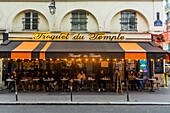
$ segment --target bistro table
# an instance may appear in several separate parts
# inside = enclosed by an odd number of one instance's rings
[[[44,79],[45,82],[50,82],[54,81],[54,79]]]
[[[62,84],[62,88],[64,92],[66,89],[66,82],[70,79],[65,78],[61,78]]]
[[[38,91],[40,87],[40,85],[38,85],[40,79],[38,78],[33,78],[32,81],[33,81],[35,90]]]
[[[11,82],[15,81],[13,80],[15,79],[6,79],[6,81]]]
[[[39,81],[41,79],[33,79],[33,81]]]
[[[22,79],[19,81],[24,82],[28,81],[28,79]]]
[[[66,78],[63,78],[60,80],[64,82],[70,80]]]
[[[24,78],[20,80],[22,83],[22,88],[25,93],[26,90],[26,86],[28,79],[26,78]]]
[[[111,79],[107,77],[105,77],[103,78],[99,79],[106,82],[106,85]],[[107,87],[106,86],[106,88],[107,88]]]
[[[87,85],[90,84],[91,84],[92,89],[93,91],[94,83],[95,79],[91,77],[88,77],[86,87],[87,89]]]
[[[74,79],[74,84],[76,84],[76,89],[78,92],[78,86],[80,79],[74,78],[73,81]]]
[[[47,83],[45,83],[45,89],[47,87],[48,88],[49,88],[49,83],[54,81],[54,79],[47,78],[49,79],[43,79],[43,81]],[[47,85],[48,86],[46,86],[46,85]],[[48,90],[48,89],[47,89],[47,90]]]
[[[143,81],[144,79],[141,78],[138,78],[139,77],[135,78],[136,81],[137,81],[136,84],[138,86],[138,91],[140,91],[140,87],[143,87],[140,85],[140,81]],[[142,82],[143,85],[143,82]],[[139,85],[140,85],[140,86]]]
[[[6,79],[7,82],[11,82],[10,83],[9,89],[11,90],[14,90],[14,81],[16,80],[12,79]],[[12,88],[11,86],[12,84]]]
[[[145,79],[139,78],[135,78],[135,80],[142,81]]]
[[[101,80],[106,81],[110,81],[112,79],[108,78],[101,78]]]
[[[151,90],[149,91],[154,92],[153,87],[154,80],[155,81],[157,80],[153,78],[148,78],[148,81],[152,82],[151,83]]]
[[[77,82],[81,80],[79,79],[72,79]]]

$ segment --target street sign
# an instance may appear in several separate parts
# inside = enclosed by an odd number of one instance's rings
[[[154,22],[154,26],[162,26],[162,21],[161,20],[157,20]]]

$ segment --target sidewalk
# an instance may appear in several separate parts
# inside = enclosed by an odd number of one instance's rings
[[[162,88],[159,90],[155,90],[155,92],[150,92],[149,90],[145,90],[140,92],[134,91],[129,91],[130,102],[127,102],[127,96],[125,90],[123,94],[117,94],[114,92],[90,92],[86,91],[78,92],[73,92],[73,100],[71,103],[71,99],[70,92],[53,92],[43,93],[42,91],[38,92],[18,92],[18,100],[20,100],[16,102],[15,99],[15,93],[8,93],[8,91],[6,90],[0,92],[0,105],[46,105],[88,105],[86,104],[95,105],[140,105],[170,105],[170,88]]]

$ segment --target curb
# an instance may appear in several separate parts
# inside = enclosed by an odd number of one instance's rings
[[[170,106],[170,102],[0,102],[0,105],[161,105]]]

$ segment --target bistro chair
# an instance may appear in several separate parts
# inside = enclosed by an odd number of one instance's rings
[[[160,82],[158,78],[159,77],[152,77],[152,78],[157,80],[153,82],[153,85],[156,85],[158,90],[159,88],[160,90]]]
[[[106,88],[107,88],[111,89],[112,87],[111,77],[109,76],[106,77],[111,80],[107,81]]]
[[[149,77],[148,76],[144,76],[143,79],[143,83],[145,90],[147,86],[147,90],[149,85],[150,89],[151,87],[151,83],[148,79]]]
[[[90,87],[92,91],[94,87],[95,77],[91,76],[88,76],[87,79],[86,85],[86,89],[90,89]]]

